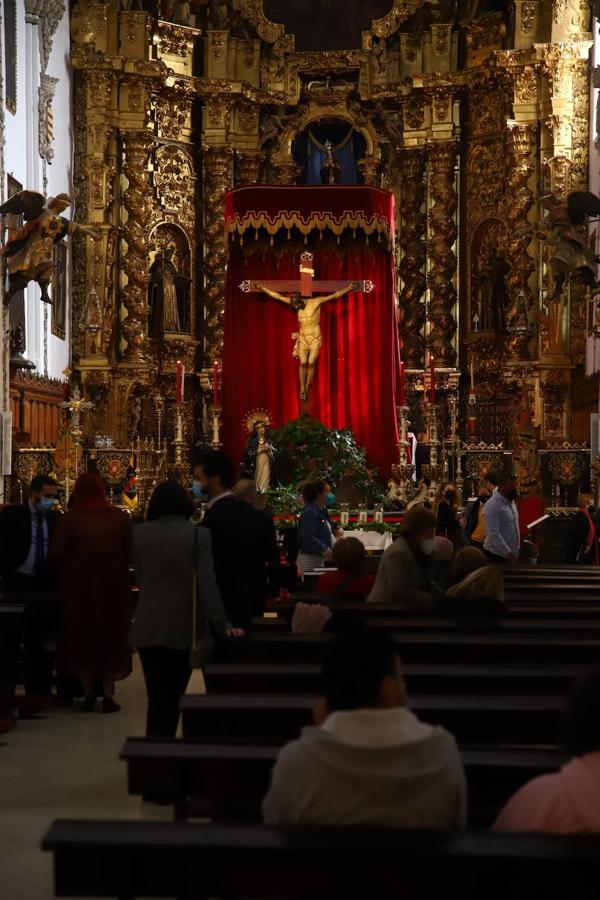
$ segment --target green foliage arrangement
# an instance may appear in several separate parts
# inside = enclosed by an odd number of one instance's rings
[[[294,511],[299,507],[295,501],[298,486],[306,480],[327,478],[335,489],[343,479],[349,479],[369,503],[385,502],[386,496],[383,487],[377,480],[378,469],[368,466],[365,449],[358,446],[350,429],[329,429],[316,419],[305,415],[270,432],[270,437],[278,452],[277,469],[280,483],[287,486],[269,491],[269,502],[275,512]]]

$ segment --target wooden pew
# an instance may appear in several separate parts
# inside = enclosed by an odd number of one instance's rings
[[[529,900],[542,897],[546,900],[591,900],[596,897],[600,870],[600,837],[498,834],[474,831],[460,832],[366,828],[270,828],[260,825],[197,825],[161,822],[57,820],[43,838],[42,848],[54,855],[54,894],[59,897],[109,896],[129,900],[140,897],[165,897],[189,900],[211,897],[278,898],[329,900],[333,898],[404,900],[434,897],[462,898],[468,900]]]
[[[409,696],[408,705],[422,721],[443,725],[462,743],[557,745],[560,735],[560,725],[564,704],[563,698],[550,695],[514,695],[425,694]],[[182,733],[185,739],[217,743],[227,741],[255,743],[279,743],[297,737],[304,726],[311,724],[316,697],[311,695],[243,694],[186,695],[181,699]]]
[[[563,696],[567,693],[572,683],[584,670],[585,666],[502,666],[406,663],[402,668],[409,692],[418,693],[473,693],[540,694],[545,693]],[[318,694],[321,688],[321,666],[315,663],[285,663],[271,664],[249,663],[210,663],[205,672],[205,683],[209,694],[244,693]]]
[[[394,604],[374,603],[367,604],[364,600],[333,600],[330,596],[307,593],[305,594],[295,594],[292,600],[276,604],[274,612],[279,616],[291,620],[295,602],[320,603],[339,613],[353,613],[367,615],[371,618],[380,617],[387,618],[395,616],[405,618],[416,618],[423,614]],[[508,599],[506,603],[507,609],[507,617],[511,619],[585,619],[593,621],[594,625],[600,626],[600,596],[597,603],[586,602],[578,603],[564,603],[560,601],[542,601],[530,603]]]
[[[434,663],[531,664],[563,664],[586,665],[600,659],[600,639],[585,637],[580,638],[552,636],[518,636],[494,633],[480,634],[436,634],[408,633],[394,636],[404,662]],[[258,632],[248,634],[243,638],[228,642],[223,650],[224,658],[219,661],[280,663],[319,662],[325,642],[331,637],[327,634],[311,635],[285,633],[271,634]]]
[[[270,776],[279,748],[274,746],[203,744],[177,740],[164,742],[141,738],[129,738],[124,745],[119,756],[127,763],[129,793],[173,804],[177,818],[195,817],[222,820],[258,820],[261,816],[261,804],[270,784]],[[515,791],[531,778],[557,770],[565,760],[564,755],[556,750],[460,748],[469,786],[470,824],[490,825],[501,807]]]
[[[15,726],[16,721],[14,714],[16,703],[16,685],[19,679],[19,646],[22,641],[25,618],[25,606],[21,603],[9,603],[5,602],[0,604],[0,734],[5,733]]]
[[[431,633],[442,632],[448,634],[466,632],[509,634],[549,634],[600,637],[600,615],[595,619],[588,617],[584,619],[557,619],[541,617],[519,618],[507,617],[500,619],[490,617],[476,618],[444,618],[433,616],[409,616],[405,614],[395,615],[391,607],[387,616],[382,615],[380,611],[373,618],[369,613],[369,604],[363,604],[357,608],[349,609],[334,601],[328,605],[334,615],[329,629],[336,624],[360,625],[375,630],[381,629],[395,631],[403,634],[412,632]],[[272,618],[255,619],[253,623],[253,631],[284,631],[290,627],[291,615]]]

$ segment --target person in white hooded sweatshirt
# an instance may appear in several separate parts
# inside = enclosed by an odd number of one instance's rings
[[[315,726],[304,728],[300,738],[282,748],[273,770],[270,787],[263,803],[263,817],[266,824],[355,825],[437,828],[464,827],[466,819],[466,783],[461,759],[453,736],[441,727],[423,723],[405,706],[406,698],[400,663],[393,641],[385,634],[363,632],[339,634],[327,644],[323,661],[324,694],[315,711]]]

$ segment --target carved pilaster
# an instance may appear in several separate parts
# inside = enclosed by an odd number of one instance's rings
[[[379,167],[378,160],[373,156],[368,156],[358,161],[357,166],[364,180],[364,183],[371,186],[379,186],[379,180],[378,169]]]
[[[402,284],[399,300],[400,308],[400,321],[399,330],[402,343],[402,357],[408,368],[422,368],[425,363],[425,342],[423,334],[425,319],[425,308],[423,301],[426,285],[424,270],[426,259],[426,250],[424,240],[426,226],[425,199],[425,175],[426,153],[423,148],[402,151],[400,158],[400,169],[402,200],[400,205],[401,223],[401,256],[399,268]]]
[[[430,175],[429,182],[430,206],[428,217],[429,231],[428,249],[430,261],[428,281],[430,293],[427,315],[430,325],[427,344],[439,365],[454,366],[456,359],[456,352],[453,341],[456,330],[455,312],[457,301],[456,281],[457,261],[454,246],[458,233],[455,219],[457,207],[455,168],[457,145],[453,142],[432,143],[429,148]]]
[[[226,240],[223,225],[225,192],[231,187],[233,176],[233,152],[230,146],[205,146],[203,155],[204,177],[204,224],[205,256],[204,260],[205,282],[204,302],[205,308],[204,322],[205,354],[206,359],[219,359],[222,351],[225,295],[224,295],[227,253]]]
[[[511,336],[509,340],[509,356],[514,360],[531,358],[530,344],[534,313],[534,298],[528,281],[535,268],[535,262],[528,252],[533,236],[533,226],[528,217],[535,199],[529,182],[535,168],[534,154],[536,142],[536,124],[512,122],[508,131],[509,163],[507,177],[507,193],[511,200],[506,209],[509,231],[507,251],[507,260],[511,267],[506,279],[509,304],[506,318],[508,330]]]
[[[122,258],[122,268],[128,282],[121,291],[121,299],[127,314],[121,325],[121,332],[127,343],[124,353],[124,360],[129,363],[146,363],[148,338],[147,333],[148,311],[147,289],[149,278],[148,224],[150,219],[152,187],[148,161],[153,142],[151,135],[147,132],[125,132],[123,144],[124,154],[123,171],[129,182],[127,190],[123,194],[123,202],[129,218],[123,228],[123,237],[126,244],[126,251]]]
[[[236,186],[255,184],[259,182],[260,178],[260,170],[266,156],[263,152],[236,150],[235,159],[236,163],[235,176]]]
[[[280,185],[291,185],[296,184],[298,178],[302,172],[302,167],[293,161],[273,163],[273,183]]]

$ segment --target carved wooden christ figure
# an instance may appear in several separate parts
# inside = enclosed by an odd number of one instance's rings
[[[371,292],[375,286],[372,281],[313,281],[312,254],[308,253],[302,254],[300,266],[300,281],[244,281],[240,286],[243,291],[261,291],[273,298],[289,306],[298,316],[299,331],[292,334],[294,341],[293,356],[299,360],[300,400],[308,400],[316,364],[322,344],[322,335],[320,327],[320,311],[323,304],[353,292]],[[333,290],[331,293],[313,297],[313,290]]]
[[[256,287],[271,297],[289,305],[298,316],[299,331],[291,334],[295,342],[292,355],[299,360],[300,399],[304,400],[308,399],[311,384],[313,380],[316,362],[322,345],[322,333],[320,327],[320,307],[325,303],[343,296],[358,288],[358,282],[353,282],[334,293],[325,296],[303,299],[299,291],[290,296],[285,296],[261,284]]]

